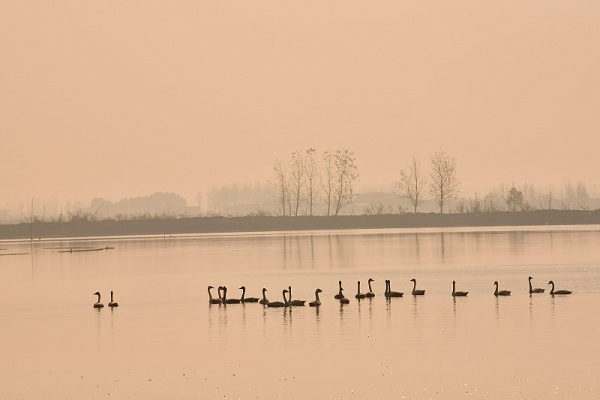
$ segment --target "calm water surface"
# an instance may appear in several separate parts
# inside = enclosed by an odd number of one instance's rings
[[[323,231],[319,232],[181,236],[162,238],[119,238],[0,243],[0,399],[77,399],[100,398],[135,399],[211,398],[274,399],[384,399],[523,398],[530,399],[597,398],[600,345],[600,226],[587,227]],[[248,296],[260,297],[262,287],[267,287],[269,300],[282,300],[281,291],[291,284],[294,298],[312,301],[316,287],[323,289],[321,308],[272,309],[257,304],[208,306],[207,286],[228,286],[228,297],[241,297],[240,286],[246,285]],[[533,276],[534,286],[550,289],[546,282],[553,279],[557,288],[573,290],[572,296],[528,295],[527,276]],[[119,308],[93,309],[94,292],[101,291],[106,306],[112,289]],[[354,297],[359,279],[364,293],[371,277],[376,298],[357,301]],[[392,290],[405,292],[405,297],[387,300],[383,296],[385,278],[392,281]],[[351,304],[342,306],[334,299],[340,279]],[[501,288],[514,291],[510,297],[495,298],[493,282],[498,280]],[[451,298],[451,280],[457,280],[457,290],[470,291],[466,298]],[[411,277],[427,295],[413,298]],[[59,251],[108,247],[115,249],[66,253]]]

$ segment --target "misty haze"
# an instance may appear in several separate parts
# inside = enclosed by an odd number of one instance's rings
[[[253,2],[30,2],[7,0],[0,2],[0,110],[0,397],[8,399],[326,399],[597,398],[600,288],[600,134],[600,6],[595,2],[351,2],[307,1],[295,3]]]

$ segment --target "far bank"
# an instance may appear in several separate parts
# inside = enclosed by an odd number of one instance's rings
[[[0,225],[0,240],[39,238],[80,237],[179,234],[281,231],[356,229],[443,227],[519,226],[550,225],[591,225],[600,224],[600,210],[591,211],[569,210],[537,210],[526,212],[463,213],[447,214],[432,213],[342,216],[301,216],[297,217],[279,216],[250,216],[228,217],[221,216],[168,219],[96,220],[77,220],[58,222],[44,222],[24,223],[8,225]]]

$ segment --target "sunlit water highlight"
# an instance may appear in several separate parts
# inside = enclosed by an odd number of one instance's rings
[[[373,399],[396,398],[594,398],[598,396],[600,282],[600,227],[538,228],[373,230],[254,234],[179,236],[172,238],[120,238],[0,243],[1,253],[30,253],[0,257],[0,381],[0,399],[167,398],[366,398]],[[313,301],[316,287],[323,289],[320,308],[273,309],[254,304],[220,306],[208,304],[207,286],[228,286],[228,298],[241,296],[240,286],[246,285],[248,296],[259,297],[264,286],[270,300],[282,301],[281,291],[291,284],[294,298]],[[553,279],[558,289],[573,290],[572,296],[528,295],[527,276],[533,276],[534,286],[549,289],[547,282]],[[367,278],[373,278],[374,299],[354,300],[358,279],[367,292]],[[383,295],[385,278],[392,281],[392,290],[405,292],[404,297],[386,300]],[[340,279],[351,304],[341,306],[334,298]],[[510,297],[495,298],[493,282],[498,280],[501,288],[514,291]],[[470,291],[466,298],[451,298],[452,279],[457,281],[457,290]],[[108,246],[115,249],[89,252],[58,253],[65,249],[100,248]],[[418,288],[427,290],[425,296],[411,297],[412,278],[417,278]],[[92,309],[96,291],[102,292],[103,310]],[[111,289],[120,307],[108,309]]]

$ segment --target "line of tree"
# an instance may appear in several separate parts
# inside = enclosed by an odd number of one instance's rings
[[[286,161],[278,159],[275,162],[270,183],[272,187],[272,193],[279,207],[281,215],[298,216],[304,206],[305,215],[313,215],[313,206],[320,199],[327,205],[327,215],[337,215],[347,206],[351,204],[358,195],[355,187],[359,177],[354,152],[348,149],[330,150],[325,151],[319,158],[315,149],[311,148],[304,151],[297,151],[293,152],[290,160]]]
[[[574,186],[571,182],[567,182],[558,188],[546,188],[545,190],[532,184],[512,185],[501,184],[483,197],[479,197],[476,193],[474,198],[460,199],[454,211],[458,213],[467,213],[490,212],[509,211],[513,212],[556,209],[563,210],[577,209],[582,210],[590,210],[598,201],[594,194],[595,186],[591,187],[592,195],[588,194],[588,189],[583,181]]]
[[[456,159],[447,155],[442,149],[438,149],[430,159],[431,165],[431,170],[428,176],[422,171],[419,160],[413,152],[408,170],[402,169],[400,172],[399,189],[409,198],[414,207],[414,212],[417,213],[418,206],[424,202],[425,198],[425,193],[428,191],[432,198],[439,207],[440,213],[444,213],[444,207],[451,199],[456,199],[459,192],[460,181],[457,177],[456,166]]]

